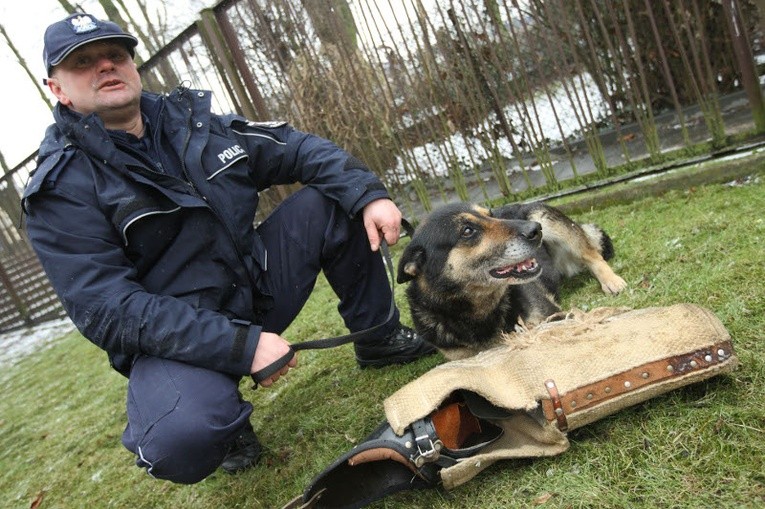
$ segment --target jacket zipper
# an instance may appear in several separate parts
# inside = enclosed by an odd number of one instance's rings
[[[259,291],[253,274],[247,269],[247,265],[243,254],[239,248],[234,235],[216,208],[212,205],[204,194],[199,191],[192,178],[188,172],[185,160],[186,154],[192,134],[192,111],[190,107],[187,119],[187,129],[181,154],[181,169],[189,185],[197,196],[205,202],[207,206],[226,232],[228,237],[241,264],[254,290]],[[257,236],[257,231],[253,233]],[[267,267],[263,267],[264,272]]]

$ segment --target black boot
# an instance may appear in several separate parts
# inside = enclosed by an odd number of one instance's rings
[[[249,423],[248,423],[243,431],[239,434],[231,445],[229,451],[225,457],[221,465],[222,469],[229,473],[235,473],[249,468],[255,466],[262,452],[262,447],[254,431]]]
[[[395,364],[405,364],[436,352],[436,349],[410,328],[399,324],[389,335],[375,342],[366,341],[362,344],[355,344],[356,360],[361,368],[370,366],[379,367]]]

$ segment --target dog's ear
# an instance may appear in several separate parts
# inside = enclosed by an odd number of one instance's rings
[[[404,283],[410,281],[419,275],[425,262],[425,250],[422,246],[411,243],[406,247],[398,266],[397,281],[399,283]]]

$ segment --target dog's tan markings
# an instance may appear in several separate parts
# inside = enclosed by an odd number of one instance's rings
[[[432,296],[438,295],[431,289],[426,277],[418,278],[411,284],[416,284],[423,293]]]
[[[530,214],[530,220],[537,221],[542,225],[544,243],[554,247],[551,251],[555,268],[568,277],[575,275],[585,268],[591,272],[599,282],[603,291],[610,294],[617,294],[627,287],[626,282],[616,274],[603,258],[600,252],[600,231],[592,225],[581,226],[573,222],[564,224],[554,218],[550,218],[545,212],[540,210]]]
[[[490,277],[488,273],[492,266],[488,265],[486,261],[481,261],[486,250],[482,243],[477,246],[463,246],[452,249],[447,258],[444,274],[449,280],[459,283],[463,289],[463,293],[471,296],[471,300],[480,302],[487,298],[498,299],[506,289],[504,284],[496,284],[496,280]]]
[[[507,290],[507,287],[502,285],[490,285],[473,284],[465,286],[464,291],[465,295],[468,296],[472,307],[471,317],[475,319],[481,319],[486,317],[495,309]]]
[[[485,226],[486,236],[492,240],[494,245],[504,245],[508,240],[508,228],[499,220],[493,219],[485,222]]]
[[[627,283],[621,277],[617,275],[602,257],[598,251],[585,253],[585,262],[588,268],[601,284],[601,287],[604,292],[616,295],[622,291],[627,287]]]
[[[627,288],[627,284],[621,277],[616,274],[607,262],[603,259],[599,248],[592,248],[584,254],[590,258],[586,262],[589,269],[601,284],[602,290],[606,293],[617,294]],[[600,246],[602,235],[602,231],[594,225],[588,224],[580,225],[588,238],[590,246]]]
[[[454,223],[458,229],[470,223],[482,230],[479,244],[472,245],[458,245],[449,252],[444,269],[444,276],[450,280],[459,284],[462,288],[461,295],[470,301],[471,309],[467,310],[473,318],[479,319],[485,317],[495,306],[499,302],[506,290],[506,283],[491,277],[488,272],[493,268],[492,262],[496,257],[496,252],[502,252],[499,248],[506,240],[497,241],[496,235],[486,234],[492,228],[491,224],[494,220],[488,216],[488,210],[473,206],[475,213],[465,212],[456,217]]]
[[[490,272],[499,268],[512,266],[533,258],[534,248],[521,240],[519,233],[507,227],[506,221],[492,217],[487,209],[474,207],[475,214],[462,212],[454,223],[460,228],[470,223],[480,230],[480,243],[469,245],[458,245],[451,250],[447,259],[446,274],[454,280],[462,283],[471,292],[490,302],[498,302],[508,285],[526,283],[527,279],[511,277],[496,278]]]
[[[484,216],[476,215],[468,213],[463,213],[456,217],[454,224],[460,229],[469,224],[473,224],[482,231],[479,243],[472,245],[460,244],[451,249],[447,259],[447,268],[451,277],[457,281],[461,281],[470,282],[477,276],[475,275],[483,270],[476,265],[476,261],[487,257],[493,246],[492,239],[492,235],[486,233],[490,227]]]
[[[440,349],[441,352],[448,361],[452,361],[464,359],[475,356],[483,349],[477,348],[460,347],[462,348],[444,348]]]
[[[413,278],[415,278],[418,274],[417,268],[417,264],[413,262],[410,262],[404,265],[404,272]]]

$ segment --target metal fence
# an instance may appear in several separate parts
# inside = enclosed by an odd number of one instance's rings
[[[593,173],[604,175],[626,165],[660,161],[669,150],[708,150],[729,144],[731,135],[764,125],[758,78],[753,63],[752,43],[759,47],[756,10],[753,4],[736,0],[539,0],[520,3],[516,0],[476,0],[429,2],[422,0],[375,0],[308,2],[298,0],[230,0],[202,13],[201,20],[141,68],[148,87],[167,91],[181,82],[215,91],[218,111],[235,111],[257,120],[286,119],[301,129],[326,136],[363,159],[383,178],[400,203],[416,215],[440,200],[487,200],[500,196],[510,197],[529,188],[558,188],[563,180]],[[274,202],[285,194],[278,189]]]
[[[760,39],[757,10],[753,2],[742,0],[371,0],[306,2],[302,0],[223,0],[139,67],[147,90],[165,92],[179,85],[213,90],[215,112],[237,112],[254,120],[285,119],[300,129],[326,136],[362,159],[384,180],[404,212],[415,217],[444,201],[512,200],[594,177],[599,178],[685,154],[708,153],[765,130],[765,113],[754,55],[759,53]],[[32,165],[31,158],[0,181],[0,199],[3,255],[11,258],[25,240],[6,220],[19,214],[13,193],[20,191]],[[294,189],[281,187],[263,192],[264,213]]]

